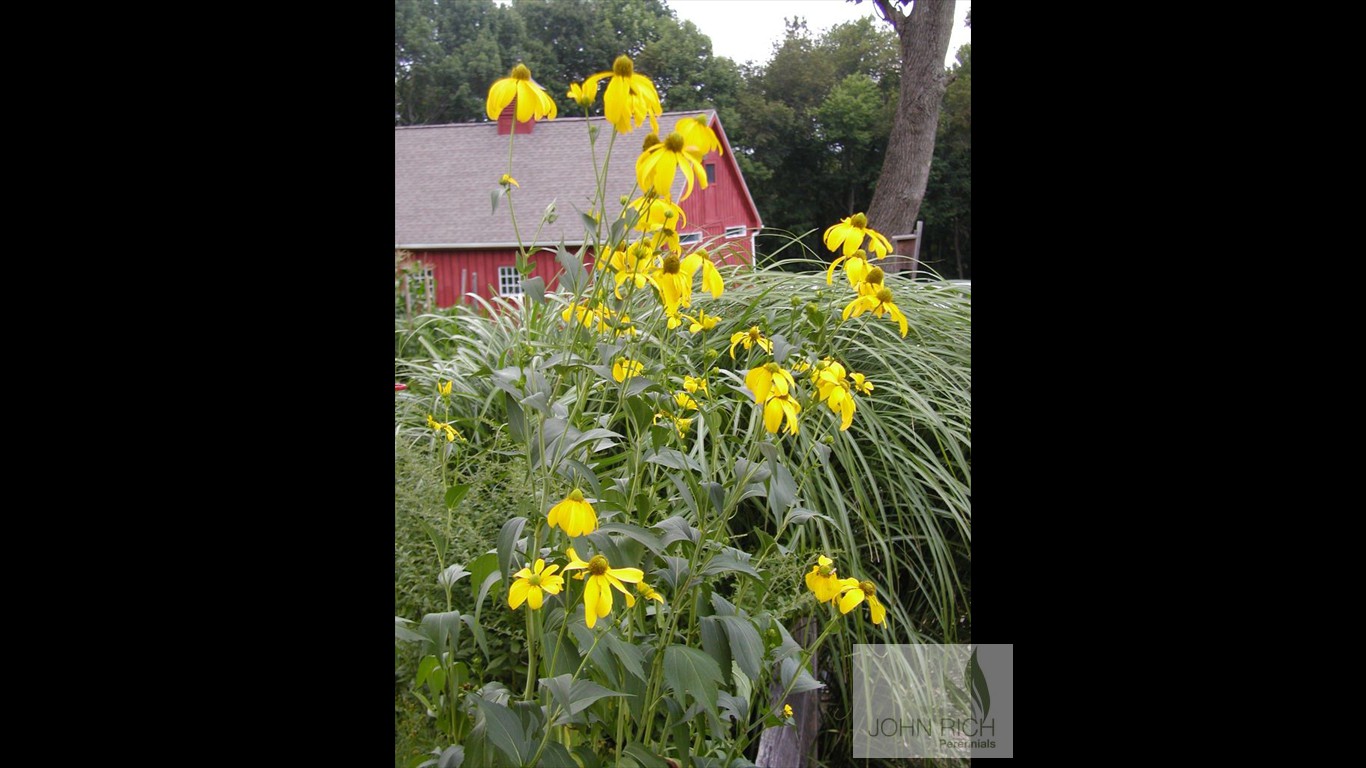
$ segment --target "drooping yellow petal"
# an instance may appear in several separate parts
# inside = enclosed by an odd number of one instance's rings
[[[510,607],[515,610],[527,599],[528,592],[531,586],[528,581],[522,579],[518,579],[511,585],[508,598]]]
[[[597,583],[598,587],[597,599],[595,604],[598,616],[603,618],[610,613],[613,601],[613,597],[609,583],[604,576],[592,576],[589,580]]]
[[[517,81],[511,78],[504,78],[495,82],[490,88],[486,103],[486,113],[490,120],[497,120],[502,110],[511,103],[517,93]]]
[[[769,394],[774,378],[764,365],[748,371],[744,382],[754,395],[757,404],[768,400]]]
[[[857,586],[857,580],[850,579],[845,581],[855,581],[855,585],[850,589],[846,590],[843,595],[839,598],[839,608],[842,614],[847,614],[865,600],[865,594],[862,589]]]
[[[783,406],[780,400],[775,398],[767,401],[764,407],[764,422],[766,430],[770,433],[777,433],[781,425],[784,412]]]
[[[544,596],[544,592],[540,586],[530,586],[527,592],[527,603],[532,610],[539,610],[542,606]]]
[[[884,606],[877,600],[876,596],[868,596],[868,600],[872,622],[876,625],[884,623],[886,610]]]
[[[585,623],[587,627],[591,629],[595,624],[598,617],[597,608],[599,601],[598,594],[600,590],[596,577],[589,577],[586,582],[584,592]]]

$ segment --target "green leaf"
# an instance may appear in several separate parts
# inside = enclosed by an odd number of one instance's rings
[[[622,640],[612,633],[608,633],[605,637],[608,647],[611,652],[623,666],[627,672],[643,682],[646,680],[642,662],[644,658],[640,647]]]
[[[523,730],[521,722],[517,715],[509,708],[478,696],[472,696],[483,716],[488,740],[504,754],[514,765],[521,766],[526,765],[532,757],[533,747]]]
[[[570,254],[561,243],[557,248],[556,259],[564,271],[560,277],[559,286],[575,294],[581,293],[588,283],[588,274],[582,259],[582,248],[577,252]],[[585,224],[593,220],[585,214]],[[591,227],[596,228],[595,222]]]
[[[735,461],[735,477],[739,480],[746,480],[747,484],[761,483],[767,480],[771,474],[767,467],[764,463],[753,463],[742,458]]]
[[[833,524],[835,522],[829,517],[812,510],[801,507],[797,507],[790,510],[784,523],[783,526],[793,525],[802,523],[814,517],[824,520]]]
[[[412,623],[410,620],[395,616],[395,636],[396,640],[402,640],[410,642],[421,642],[426,639],[421,635],[408,629],[403,625]]]
[[[673,516],[652,526],[664,531],[660,541],[660,549],[666,549],[671,543],[681,540],[686,540],[696,544],[700,536],[700,531],[680,516]]]
[[[577,765],[582,766],[582,768],[601,768],[601,761],[588,744],[579,744],[573,748],[573,755]],[[570,766],[570,763],[566,763],[565,766]]]
[[[573,680],[571,675],[566,674],[551,678],[540,678],[539,682],[552,693],[561,706],[571,716],[578,714],[598,700],[607,697],[620,697],[629,695],[624,693],[610,690],[589,680]]]
[[[761,670],[761,661],[764,651],[764,645],[756,628],[749,619],[738,616],[720,616],[712,617],[724,627],[728,639],[731,655],[743,673],[753,680],[757,680]]]
[[[545,295],[546,291],[545,282],[543,277],[538,276],[522,281],[522,287],[524,295],[529,297],[537,303],[545,304]]]
[[[420,661],[416,676],[414,681],[416,686],[421,686],[427,681],[433,670],[439,669],[440,665],[438,658],[434,655],[427,655]]]
[[[628,523],[604,523],[599,526],[597,530],[612,533],[618,533],[639,542],[655,554],[659,554],[664,550],[659,536],[642,527]]]
[[[788,656],[780,662],[780,675],[781,683],[784,688],[791,684],[790,694],[795,694],[813,690],[818,690],[826,686],[814,678],[804,667],[798,667],[797,659]],[[795,683],[791,682],[795,673],[797,678]]]
[[[627,745],[623,751],[623,754],[632,758],[642,768],[669,768],[668,764],[661,758],[638,744],[633,742]]]
[[[719,669],[731,669],[732,658],[724,627],[717,616],[702,616],[699,623],[702,641],[702,646],[705,653],[715,661]]]
[[[664,678],[681,702],[685,696],[690,695],[714,709],[717,703],[718,686],[723,680],[717,661],[703,651],[685,646],[673,644],[664,649]]]
[[[676,591],[681,588],[690,575],[690,565],[688,559],[669,555],[663,555],[659,558],[664,561],[666,567],[656,570],[656,575],[663,581],[668,583],[670,587]]]
[[[509,433],[514,440],[523,444],[527,443],[527,431],[525,419],[517,397],[504,391],[504,403],[508,421]]]
[[[500,189],[491,190],[491,214],[495,214],[497,209],[499,200],[501,196],[502,190]]]
[[[459,610],[450,612],[432,613],[424,615],[420,625],[420,632],[428,642],[428,652],[439,654],[449,649],[453,650],[459,647],[458,642],[461,624]]]
[[[437,768],[461,768],[464,760],[464,748],[460,745],[452,745],[441,752],[436,763]]]
[[[469,491],[471,486],[467,484],[457,484],[448,488],[445,494],[445,504],[448,509],[454,509]]]
[[[743,573],[758,579],[762,580],[760,573],[751,566],[746,560],[742,560],[741,555],[748,559],[748,554],[728,547],[726,550],[710,559],[700,572],[702,576],[734,572]]]
[[[538,763],[538,768],[577,768],[577,764],[569,751],[561,743],[551,740],[546,742],[545,746]]]
[[[452,586],[456,582],[465,577],[471,575],[469,571],[465,569],[463,565],[459,564],[453,564],[445,569],[438,577],[438,585],[442,587]]]
[[[678,470],[689,469],[699,473],[703,470],[697,461],[672,448],[664,448],[648,453],[645,461]]]
[[[419,526],[426,534],[432,543],[437,556],[438,561],[444,561],[446,552],[449,545],[448,539],[425,520],[419,518],[415,518]]]
[[[647,390],[653,388],[659,388],[659,386],[655,381],[643,376],[637,376],[626,380],[626,396],[630,397],[638,395]]]
[[[497,553],[499,570],[510,585],[513,572],[511,568],[514,563],[515,546],[527,522],[525,517],[518,516],[510,519],[503,525],[498,536],[497,545]]]
[[[558,676],[567,674],[571,675],[577,669],[580,658],[572,638],[557,631],[547,631],[542,636],[542,654],[550,672]]]
[[[501,580],[501,574],[498,568],[498,560],[496,552],[488,552],[480,556],[471,562],[469,566],[472,575],[471,582],[471,596],[476,599],[476,611],[481,603],[489,585],[486,582],[490,574],[498,574]]]
[[[487,641],[485,634],[475,615],[467,614],[462,614],[461,620],[470,630],[485,657],[489,656]]]
[[[718,706],[720,707],[722,719],[733,722],[743,722],[747,719],[748,701],[723,691],[718,693]]]

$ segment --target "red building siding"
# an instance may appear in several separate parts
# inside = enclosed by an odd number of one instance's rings
[[[679,234],[701,232],[703,241],[716,264],[753,264],[752,237],[760,224],[749,203],[733,156],[710,152],[703,158],[704,166],[715,166],[715,179],[704,191],[699,184],[695,185],[693,194],[679,204],[688,219]],[[738,238],[726,238],[723,233],[727,227],[745,226],[747,234]]]
[[[474,293],[488,300],[498,294],[498,267],[516,267],[516,249],[433,249],[413,251],[413,257],[431,266],[436,287],[437,306],[448,307],[458,302],[462,294]],[[532,276],[544,278],[547,288],[554,289],[560,268],[554,254],[543,251],[530,255],[534,265]],[[591,269],[591,259],[585,261]]]

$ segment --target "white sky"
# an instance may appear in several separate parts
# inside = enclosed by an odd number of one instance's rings
[[[668,7],[674,10],[680,21],[691,21],[713,41],[713,55],[730,57],[738,63],[750,61],[763,65],[772,57],[772,44],[783,39],[785,31],[784,17],[803,16],[814,38],[830,27],[866,16],[876,18],[872,2],[868,0],[855,4],[839,0],[666,0]],[[970,42],[970,30],[963,23],[970,8],[970,0],[957,0],[955,7],[955,20],[945,64],[949,66],[955,63],[955,54],[960,46]]]

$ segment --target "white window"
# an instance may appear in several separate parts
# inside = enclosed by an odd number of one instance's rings
[[[702,239],[702,232],[694,232],[692,233],[681,233],[679,239],[680,246],[696,245],[700,243]]]
[[[727,238],[736,238],[743,237],[746,233],[746,228],[743,224],[738,226],[731,226],[726,228],[723,235]]]
[[[521,277],[514,266],[500,266],[498,269],[498,282],[499,292],[501,296],[520,296],[523,294]]]

